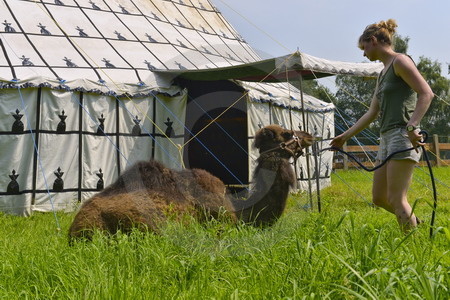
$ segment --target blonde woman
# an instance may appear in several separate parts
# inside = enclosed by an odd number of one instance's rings
[[[413,147],[417,149],[394,155],[388,163],[375,171],[372,191],[373,203],[396,215],[399,224],[404,233],[417,226],[417,220],[407,199],[407,192],[411,183],[414,167],[420,159],[421,153],[420,149],[422,137],[419,133],[419,124],[429,107],[434,95],[431,89],[419,72],[411,58],[406,55],[395,52],[392,47],[392,41],[397,25],[395,20],[391,19],[367,26],[359,39],[358,46],[363,51],[363,55],[371,61],[379,60],[385,65],[378,78],[375,92],[368,110],[352,127],[332,140],[331,146],[341,148],[346,141],[364,129],[379,116],[381,125],[380,136],[380,149],[377,157],[377,161],[382,161],[393,152]]]

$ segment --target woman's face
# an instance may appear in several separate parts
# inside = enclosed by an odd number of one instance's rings
[[[363,41],[361,44],[361,48],[363,51],[363,56],[367,57],[370,61],[374,61],[378,59],[376,58],[375,54],[376,52],[375,49],[375,42],[372,40],[368,40],[370,41]]]

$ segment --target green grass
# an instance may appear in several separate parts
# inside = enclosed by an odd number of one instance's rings
[[[57,232],[53,214],[35,214],[29,218],[0,215],[0,299],[448,299],[450,282],[450,201],[450,168],[434,169],[438,180],[439,204],[434,238],[430,239],[428,225],[431,212],[432,192],[424,184],[430,185],[427,174],[417,169],[409,197],[412,202],[416,202],[416,212],[426,222],[408,236],[401,233],[393,215],[367,205],[370,200],[371,174],[354,171],[340,171],[332,176],[333,186],[321,191],[322,213],[301,209],[309,198],[304,194],[291,196],[286,213],[275,226],[265,230],[212,222],[204,226],[194,223],[186,227],[171,222],[161,235],[133,233],[130,237],[121,235],[112,239],[97,235],[92,243],[81,243],[69,248],[67,241],[67,231],[74,214],[57,213],[62,230]]]

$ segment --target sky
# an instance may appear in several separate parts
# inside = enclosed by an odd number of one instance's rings
[[[211,0],[223,15],[253,48],[264,58],[285,55],[297,50],[304,52],[311,55],[332,60],[358,62],[368,61],[357,46],[357,40],[367,25],[391,18],[395,19],[398,25],[397,33],[403,37],[410,37],[408,52],[417,63],[421,55],[441,63],[442,75],[450,78],[448,74],[448,63],[450,63],[450,0],[380,0],[376,1],[358,0],[280,0],[276,1],[266,0]],[[335,81],[333,77],[328,79],[328,82]],[[321,83],[329,86],[326,81]]]

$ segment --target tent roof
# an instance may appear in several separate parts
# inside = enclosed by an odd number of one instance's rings
[[[221,67],[212,69],[188,70],[156,70],[155,72],[162,74],[170,74],[174,76],[179,76],[185,79],[196,80],[215,80],[232,79],[256,82],[282,82],[286,81],[297,80],[300,76],[304,79],[313,79],[340,74],[353,75],[367,77],[376,77],[383,67],[382,63],[355,63],[335,61],[319,58],[303,53],[298,52],[292,54],[249,63],[232,66]]]
[[[269,102],[279,107],[290,108],[296,110],[304,110],[308,112],[312,112],[325,113],[334,110],[335,106],[331,103],[325,102],[307,94],[303,94],[303,102],[302,104],[300,92],[297,88],[289,84],[280,82],[278,83],[244,82],[238,82],[242,87],[247,90],[249,97],[252,102],[268,103]]]
[[[16,82],[23,86],[43,86],[105,92],[109,91],[119,94],[144,92],[149,89],[172,88],[171,81],[164,81],[165,77],[156,75],[152,70],[213,68],[240,64],[257,61],[259,57],[208,0],[137,0],[133,1],[119,0],[44,0],[40,1],[26,0],[0,0],[0,87],[16,86]]]
[[[0,0],[0,88],[37,86],[111,94],[147,95],[154,89],[172,94],[180,91],[172,85],[172,78],[179,75],[191,79],[236,79],[248,81],[277,81],[286,79],[286,69],[290,79],[301,74],[306,78],[319,77],[335,74],[351,74],[371,77],[379,70],[377,64],[358,64],[328,61],[297,52],[290,55],[263,61],[208,0],[137,0],[133,1],[119,0],[41,0]]]

